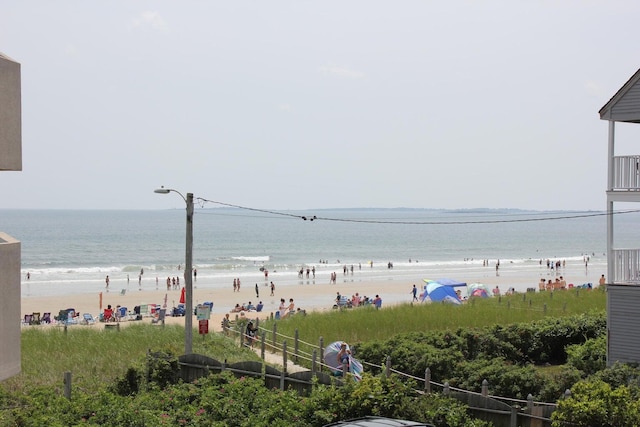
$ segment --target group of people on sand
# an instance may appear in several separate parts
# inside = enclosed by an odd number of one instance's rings
[[[293,298],[289,298],[289,304],[287,304],[284,298],[280,298],[280,303],[277,314],[277,317],[281,319],[291,315],[295,313],[295,304]]]
[[[341,295],[339,291],[336,294],[336,302],[334,308],[339,307],[350,308],[370,305],[373,304],[377,309],[381,308],[382,304],[382,300],[380,296],[376,294],[375,298],[371,298],[367,296],[360,296],[358,292],[351,296],[351,298],[346,298]]]
[[[167,290],[171,290],[171,289],[175,290],[179,290],[180,288],[180,281],[179,277],[172,277],[174,278],[168,277],[167,276],[166,283]]]
[[[236,313],[253,312],[261,312],[264,306],[263,302],[261,300],[257,305],[253,305],[251,301],[249,301],[247,305],[247,303],[243,303],[241,304],[237,303],[231,311],[232,312]]]
[[[538,285],[539,291],[546,291],[563,290],[567,288],[567,284],[563,276],[559,276],[553,281],[550,279],[546,280],[542,277]]]

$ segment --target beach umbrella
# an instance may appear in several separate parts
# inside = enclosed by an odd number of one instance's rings
[[[334,374],[338,374],[342,373],[342,365],[338,357],[343,341],[336,341],[327,346],[324,351],[324,363],[330,367]],[[356,381],[360,380],[362,375],[363,367],[361,363],[350,355],[349,358],[349,371],[353,376]],[[350,350],[350,348],[347,343],[347,349]]]
[[[181,290],[181,293],[179,301],[180,303],[184,304],[186,299],[185,297],[186,295],[186,289],[184,286]]]
[[[446,286],[455,287],[462,287],[467,285],[467,283],[452,279],[448,278],[441,278],[434,281],[437,282],[442,285]]]
[[[479,283],[472,283],[467,286],[467,295],[470,297],[474,296],[475,297],[480,297],[485,298],[489,297],[491,293],[487,286],[483,284]]]
[[[457,305],[461,304],[461,303],[455,291],[452,286],[443,285],[437,281],[428,281],[425,287],[425,296],[423,297],[423,301],[428,296],[431,301],[435,302],[439,302],[441,301],[451,303]]]

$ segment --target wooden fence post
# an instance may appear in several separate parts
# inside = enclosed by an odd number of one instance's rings
[[[264,362],[265,359],[266,341],[266,332],[263,332],[261,336],[261,357]]]
[[[386,361],[385,370],[385,374],[387,378],[389,378],[391,374],[391,360],[390,356],[387,356]]]
[[[298,363],[299,347],[299,333],[298,329],[295,329],[294,334],[294,359],[296,364]]]
[[[445,382],[443,386],[443,393],[446,397],[447,396],[450,394],[450,386],[448,382]]]
[[[71,400],[72,380],[72,376],[71,372],[67,371],[65,372],[64,373],[64,396],[69,400]]]
[[[322,364],[324,363],[324,341],[322,336],[320,336],[319,341],[319,363]]]
[[[277,328],[277,322],[275,322],[273,323],[272,336],[272,353],[275,353],[276,346]]]
[[[511,409],[510,423],[510,427],[517,427],[518,413],[518,409],[512,406]]]
[[[430,394],[431,390],[431,384],[430,386],[431,378],[431,373],[430,368],[427,367],[425,370],[425,382],[424,387],[425,393]]]
[[[487,380],[485,378],[482,382],[481,390],[481,394],[486,397],[488,394],[488,384],[489,384]]]
[[[287,368],[287,343],[285,339],[282,344],[283,362],[283,370],[286,374]]]
[[[317,350],[313,348],[312,357],[311,372],[314,373],[317,371]]]

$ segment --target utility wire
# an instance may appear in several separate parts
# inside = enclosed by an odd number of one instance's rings
[[[593,212],[578,214],[529,218],[498,219],[492,220],[452,221],[400,221],[378,220],[355,219],[323,217],[314,215],[310,216],[248,207],[210,200],[202,198],[198,198],[202,207],[208,203],[250,211],[263,213],[276,216],[282,216],[305,220],[316,221],[348,222],[355,223],[384,224],[415,225],[449,225],[482,224],[509,223],[566,220],[590,217],[606,216],[610,215],[608,212]],[[611,215],[615,215],[633,213],[639,213],[640,209],[611,212]]]

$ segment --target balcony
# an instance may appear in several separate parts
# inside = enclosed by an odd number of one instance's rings
[[[613,169],[614,172],[613,191],[640,191],[640,155],[634,155],[632,156],[614,156],[613,161],[614,162]]]
[[[614,271],[613,284],[640,285],[640,249],[612,249],[613,257]]]

